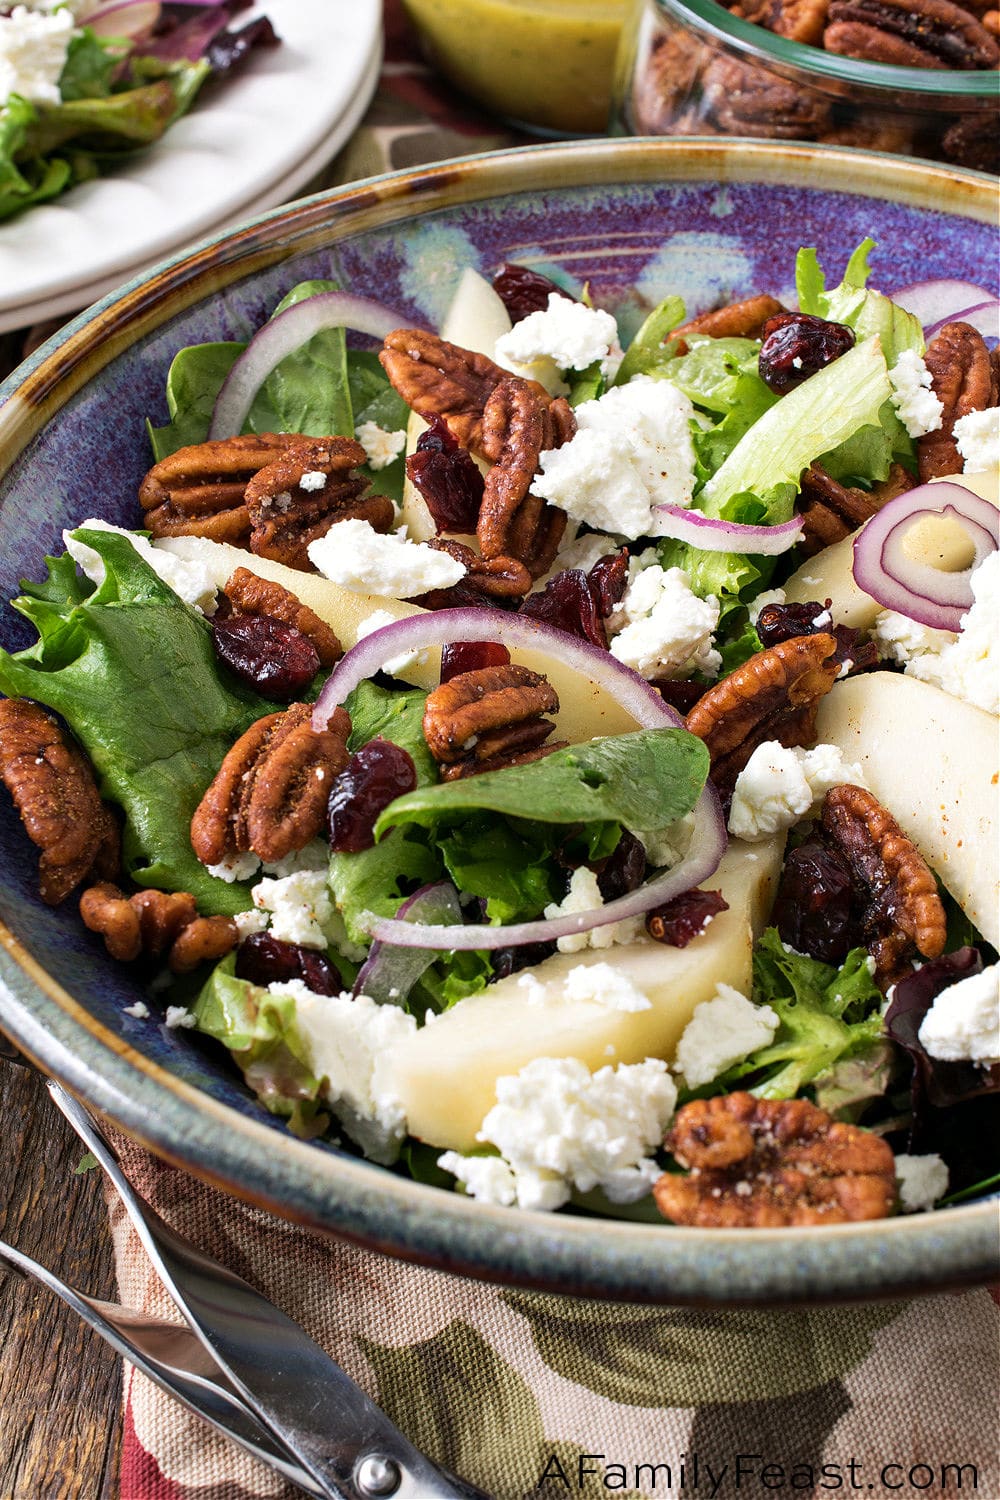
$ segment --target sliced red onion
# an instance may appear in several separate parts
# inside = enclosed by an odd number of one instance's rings
[[[132,38],[151,33],[159,19],[161,8],[159,0],[114,0],[114,2],[100,6],[81,22],[99,36]]]
[[[938,278],[912,284],[892,294],[891,300],[918,318],[924,329],[954,319],[960,311],[993,300],[994,293],[988,289],[967,281],[948,278]]]
[[[853,575],[859,587],[885,607],[905,615],[923,625],[957,632],[962,616],[972,605],[971,575],[986,556],[1000,546],[1000,513],[992,504],[956,483],[937,482],[916,487],[886,504],[860,532],[853,545]],[[962,524],[976,553],[968,569],[952,572],[914,561],[905,554],[905,536],[919,520],[932,515],[949,517]]]
[[[975,305],[971,305],[948,316],[925,328],[925,339],[929,342],[949,322],[964,322],[975,328],[985,337],[1000,341],[1000,300],[992,298]]]
[[[380,1004],[404,1005],[411,990],[437,957],[437,951],[426,947],[404,948],[390,943],[375,941],[356,978],[353,990],[354,995],[362,994]],[[450,882],[442,881],[421,888],[405,901],[397,911],[396,920],[434,925],[461,923],[462,915],[458,892]]]
[[[683,727],[683,721],[650,684],[606,652],[534,619],[491,609],[465,608],[410,616],[372,632],[346,653],[329,677],[315,705],[314,723],[321,728],[352,691],[396,654],[459,641],[499,641],[511,649],[538,649],[581,673],[609,693],[644,728]],[[401,947],[446,950],[489,949],[546,942],[638,916],[703,882],[716,870],[728,843],[725,825],[715,789],[707,782],[694,808],[694,826],[687,856],[676,865],[638,889],[597,908],[559,917],[503,926],[481,925],[432,926],[373,916],[366,924],[375,940]]]
[[[378,302],[342,292],[330,292],[307,298],[274,317],[259,330],[233,365],[216,398],[208,437],[211,441],[239,435],[258,390],[277,365],[320,331],[341,327],[382,340],[396,328],[411,326],[411,321]]]
[[[654,513],[660,519],[655,534],[672,538],[707,551],[718,552],[737,552],[756,555],[777,555],[790,549],[801,537],[803,526],[801,516],[777,525],[753,525],[709,517],[699,511],[668,504],[654,506]]]

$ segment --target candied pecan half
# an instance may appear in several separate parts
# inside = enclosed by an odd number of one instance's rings
[[[828,0],[739,0],[728,6],[731,12],[774,33],[808,45],[821,46],[823,31],[827,20]]]
[[[946,919],[934,876],[917,848],[904,834],[887,810],[865,788],[846,784],[831,788],[825,796],[820,821],[826,839],[848,862],[857,890],[863,892],[861,925],[868,948],[875,961],[875,979],[884,989],[910,971],[909,960],[914,950],[927,959],[941,955],[946,939]]]
[[[411,408],[426,419],[441,416],[460,445],[477,453],[481,453],[483,409],[494,388],[507,376],[507,372],[486,356],[457,346],[433,334],[418,329],[401,329],[389,334],[379,357],[390,382]]]
[[[391,529],[396,511],[389,497],[364,494],[369,481],[351,471],[366,461],[365,449],[353,439],[340,437],[300,438],[274,462],[258,471],[246,487],[245,498],[252,527],[250,551],[304,571],[314,571],[306,550],[311,542],[325,535],[332,525],[344,519],[365,519],[379,532]]]
[[[223,592],[237,614],[257,616],[269,616],[293,627],[311,641],[323,666],[333,666],[342,654],[342,647],[332,628],[310,608],[299,601],[296,596],[277,582],[261,578],[246,568],[238,567],[224,586]]]
[[[546,503],[529,491],[542,452],[564,445],[573,435],[577,426],[571,408],[563,398],[551,401],[530,382],[508,375],[490,395],[483,413],[483,452],[494,464],[487,474],[476,533],[483,557],[509,556],[525,563],[534,578],[546,571],[553,561],[566,525],[566,513]]]
[[[35,703],[20,699],[1,699],[0,704],[0,777],[12,797],[31,840],[41,851],[39,862],[40,895],[47,904],[57,905],[88,875],[110,876],[118,871],[120,846],[118,827],[108,807],[102,801],[88,760],[55,720]]]
[[[312,706],[297,702],[283,712],[265,716],[250,727],[228,753],[191,820],[191,844],[198,858],[207,865],[217,864],[235,853],[253,851],[263,862],[274,862],[305,846],[323,827],[331,783],[348,762],[346,743],[351,723],[345,710],[338,708],[324,732],[312,729]]]
[[[465,768],[452,774],[471,774],[472,770],[494,769],[525,758],[537,758],[536,752],[555,726],[541,715],[559,710],[558,696],[544,677],[519,665],[509,663],[460,673],[441,684],[427,696],[422,729],[429,748],[437,761]]]
[[[920,479],[925,482],[939,476],[961,472],[963,464],[953,433],[955,422],[971,412],[988,408],[995,399],[993,372],[989,351],[981,334],[968,323],[957,321],[945,325],[928,345],[924,360],[931,373],[932,388],[941,401],[943,408],[941,428],[917,438],[916,444]]]
[[[941,151],[945,160],[966,168],[1000,174],[1000,140],[994,116],[983,119],[972,117],[961,117],[948,127],[941,138]],[[995,37],[1000,37],[1000,12],[992,11],[983,16],[983,27]]]
[[[447,538],[429,540],[428,545],[449,555],[466,567],[466,578],[462,581],[474,587],[489,599],[520,598],[529,591],[532,581],[531,574],[523,563],[512,557],[500,555],[489,558],[482,557],[468,546]]]
[[[843,486],[832,478],[819,464],[814,463],[802,476],[797,505],[803,521],[803,533],[799,545],[806,556],[812,556],[860,527],[890,500],[912,488],[916,482],[902,465],[893,464],[885,481],[875,485],[871,491]]]
[[[1000,57],[996,42],[968,10],[947,0],[830,0],[829,22],[823,36],[823,46],[827,51],[875,62],[922,68],[970,70],[995,67]]]
[[[775,1227],[831,1224],[887,1217],[896,1198],[895,1159],[885,1140],[854,1125],[838,1122],[807,1100],[764,1100],[743,1091],[713,1098],[691,1101],[679,1110],[664,1144],[689,1174],[664,1173],[652,1191],[660,1212],[673,1223],[701,1227]]]
[[[785,747],[810,745],[815,737],[815,721],[819,700],[830,690],[840,670],[836,657],[837,643],[833,634],[821,632],[789,638],[755,654],[700,697],[685,719],[687,729],[704,740],[711,754],[713,780],[720,790],[730,791],[753,751],[765,740],[776,740]]]
[[[246,547],[252,526],[245,502],[246,484],[262,468],[273,463],[278,455],[302,440],[297,434],[244,434],[223,440],[185,446],[155,464],[146,474],[139,488],[139,500],[146,514],[144,524],[156,536],[195,535]]]
[[[785,311],[783,305],[773,297],[763,293],[699,315],[674,330],[670,335],[671,339],[681,341],[685,346],[677,351],[683,354],[687,347],[685,340],[692,336],[759,338],[764,324],[768,319]]]
[[[157,957],[167,952],[170,970],[179,973],[189,972],[203,962],[217,960],[236,947],[238,936],[235,921],[225,916],[198,917],[194,897],[187,893],[168,893],[153,889],[141,890],[128,898],[116,885],[102,881],[85,891],[80,899],[80,915],[89,929],[102,935],[109,954],[120,961],[130,962],[142,956]]]
[[[703,97],[713,117],[726,133],[778,139],[813,139],[829,126],[830,106],[818,93],[779,78],[750,63],[743,63],[726,56],[718,56],[706,69],[703,80]]]

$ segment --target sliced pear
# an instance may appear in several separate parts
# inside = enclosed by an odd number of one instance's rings
[[[780,871],[783,838],[748,846],[734,841],[708,885],[721,889],[730,906],[684,949],[644,941],[611,949],[554,955],[530,971],[544,992],[533,1001],[516,974],[463,1001],[392,1050],[386,1059],[385,1081],[404,1105],[411,1133],[433,1145],[465,1152],[473,1148],[483,1119],[496,1100],[496,1079],[516,1073],[535,1057],[577,1057],[593,1071],[606,1064],[635,1063],[654,1056],[669,1059],[697,1003],[711,998],[721,981],[749,993],[752,942],[767,920]],[[594,1002],[566,1001],[563,988],[566,975],[578,965],[610,964],[630,979],[651,1002],[649,1010],[621,1011]]]
[[[786,601],[799,603],[830,598],[833,623],[869,631],[883,606],[858,587],[853,576],[853,546],[859,532],[855,532],[804,562],[784,585]],[[973,552],[966,532],[959,522],[940,516],[917,523],[908,534],[904,550],[917,562],[937,567],[946,572],[968,568]],[[939,482],[955,483],[1000,507],[1000,475],[992,470],[988,473],[961,474],[943,477]]]
[[[859,762],[873,795],[888,809],[969,918],[995,947],[1000,943],[1000,912],[998,908],[998,863],[1000,859],[1000,776],[998,770],[998,722],[994,716],[919,679],[882,672],[839,681],[820,703],[816,731],[818,740],[841,747],[845,760]]]

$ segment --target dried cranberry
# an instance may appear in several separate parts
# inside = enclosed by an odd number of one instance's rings
[[[607,619],[623,597],[628,584],[629,558],[627,551],[623,550],[616,554],[610,554],[599,559],[587,575],[588,585],[598,612],[602,619]]]
[[[457,642],[447,644],[442,648],[441,659],[440,680],[443,684],[461,673],[510,663],[510,654],[506,647],[498,643],[488,642]]]
[[[660,677],[652,679],[652,684],[665,702],[682,716],[686,716],[706,691],[706,685],[692,680]]]
[[[214,647],[221,661],[244,683],[269,700],[285,703],[295,700],[308,688],[320,667],[319,657],[313,643],[300,631],[293,626],[267,615],[233,615],[213,622],[212,633]]]
[[[343,987],[340,976],[334,965],[320,952],[278,939],[265,932],[251,934],[241,942],[236,952],[235,975],[261,987],[301,979],[313,993],[323,995],[338,995]]]
[[[686,947],[690,941],[701,934],[713,917],[729,908],[720,891],[694,889],[678,895],[647,914],[645,924],[647,931],[657,942],[679,948]]]
[[[870,670],[879,664],[878,651],[874,641],[860,642],[858,629],[844,625],[833,626],[830,615],[831,600],[827,599],[824,604],[814,601],[795,604],[767,604],[759,613],[756,629],[763,647],[768,648],[793,637],[826,632],[831,633],[836,641],[835,659],[847,668],[844,676]]]
[[[490,982],[504,978],[524,968],[538,964],[556,952],[558,947],[555,942],[545,942],[514,947],[495,948],[491,955],[492,972]]]
[[[554,292],[575,301],[571,296],[547,277],[522,265],[507,262],[493,279],[493,287],[503,302],[512,321],[516,323],[533,312],[547,310],[549,296]]]
[[[575,636],[603,650],[607,649],[607,635],[603,621],[588,584],[587,575],[578,569],[569,569],[557,574],[541,592],[529,595],[520,606],[519,613],[530,618],[537,619],[570,635]]]
[[[611,901],[636,889],[642,884],[646,869],[646,852],[642,841],[627,829],[623,829],[618,843],[612,853],[600,868],[597,878],[599,890],[605,902]]]
[[[441,419],[435,416],[426,430],[417,441],[416,451],[406,459],[406,474],[423,498],[439,531],[468,533],[475,531],[484,489],[483,476],[469,453],[460,447]]]
[[[817,837],[811,837],[787,855],[776,899],[772,918],[782,940],[798,951],[828,963],[841,963],[860,935],[855,918],[853,882],[850,867],[840,854]]]
[[[415,789],[417,777],[413,761],[407,752],[390,741],[378,737],[351,756],[347,766],[334,781],[328,804],[328,827],[331,846],[335,852],[359,852],[374,846],[374,825],[382,811],[396,798]]]
[[[766,320],[762,329],[763,339],[759,355],[758,367],[761,378],[769,388],[779,394],[785,394],[848,351],[855,344],[855,334],[849,327],[810,315],[798,313],[780,313]]]

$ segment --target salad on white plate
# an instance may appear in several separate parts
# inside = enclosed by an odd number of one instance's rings
[[[831,287],[812,248],[798,253],[794,310],[764,294],[689,319],[680,298],[666,298],[623,349],[614,316],[522,266],[501,267],[493,285],[466,271],[440,333],[404,327],[393,311],[317,280],[294,287],[249,344],[212,343],[177,352],[132,533],[83,516],[45,579],[12,602],[39,630],[35,646],[0,658],[0,771],[39,849],[42,898],[73,899],[109,952],[149,974],[149,1003],[131,1009],[223,1043],[265,1107],[390,1169],[492,1203],[702,1225],[808,1225],[885,1217],[987,1192],[999,1181],[990,1128],[1000,1093],[998,966],[998,302],[985,288],[939,280],[884,295],[871,288],[867,240]],[[379,351],[348,347],[345,330],[383,341]]]

